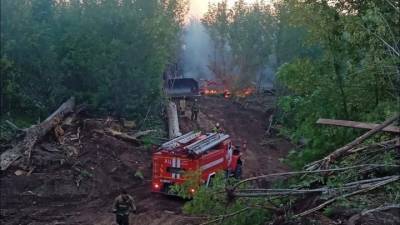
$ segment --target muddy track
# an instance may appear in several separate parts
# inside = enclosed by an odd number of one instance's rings
[[[112,202],[120,187],[126,187],[128,191],[134,195],[139,212],[131,217],[131,225],[174,225],[195,224],[199,222],[190,218],[182,213],[181,208],[184,202],[178,199],[150,193],[151,167],[151,151],[133,145],[111,137],[94,135],[88,127],[79,149],[80,153],[74,164],[55,167],[51,166],[36,169],[30,176],[15,176],[13,171],[1,174],[1,218],[2,224],[21,225],[58,225],[62,224],[75,225],[80,224],[115,225],[114,217],[111,212]],[[272,145],[262,146],[265,130],[265,122],[268,115],[261,111],[246,109],[239,104],[222,98],[205,98],[200,100],[200,108],[199,120],[196,124],[189,120],[190,112],[186,112],[187,116],[181,117],[181,127],[183,131],[198,129],[205,131],[210,131],[215,123],[219,122],[236,143],[247,141],[248,149],[243,153],[244,163],[244,176],[248,177],[255,175],[285,171],[287,167],[278,160],[286,155],[291,146],[286,140],[279,139]],[[74,169],[77,160],[82,171],[89,171],[92,176],[84,177],[79,185],[76,185],[77,175]],[[139,167],[143,171],[144,181],[134,177],[135,172]]]
[[[244,165],[244,176],[246,177],[264,174],[287,171],[289,169],[279,160],[286,156],[288,151],[291,147],[290,143],[283,139],[272,137],[276,140],[273,145],[262,145],[263,141],[267,139],[265,135],[267,122],[269,116],[270,115],[262,111],[246,108],[242,105],[236,102],[222,98],[206,98],[201,100],[202,107],[201,112],[206,115],[206,118],[214,123],[219,122],[222,128],[232,137],[233,142],[239,145],[244,142],[247,142],[247,150],[243,151]],[[201,120],[199,123],[202,124]]]

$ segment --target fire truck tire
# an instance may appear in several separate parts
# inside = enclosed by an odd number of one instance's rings
[[[237,164],[237,166],[234,172],[234,177],[238,179],[240,179],[242,175],[242,164]]]

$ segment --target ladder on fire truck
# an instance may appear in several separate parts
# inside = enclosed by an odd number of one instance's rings
[[[177,147],[181,144],[186,144],[193,140],[201,135],[201,132],[196,132],[192,131],[190,132],[185,134],[171,140],[161,145],[162,148],[169,150],[171,150]]]
[[[219,144],[225,140],[229,138],[229,135],[220,133],[211,133],[206,138],[193,143],[185,147],[190,153],[195,154],[200,154],[206,151]]]

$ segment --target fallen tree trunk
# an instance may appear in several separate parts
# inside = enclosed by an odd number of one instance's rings
[[[366,123],[353,121],[341,120],[327,119],[319,118],[316,123],[318,124],[329,125],[339,126],[355,128],[363,129],[367,129],[371,130],[379,126],[381,124],[370,123]],[[382,129],[382,131],[390,132],[395,133],[400,133],[400,127],[390,125]]]
[[[360,194],[363,193],[368,192],[375,189],[385,185],[399,180],[400,177],[398,176],[393,176],[393,178],[382,181],[369,187],[365,188],[349,193],[339,196],[333,198],[328,200],[321,204],[311,209],[307,210],[303,212],[293,216],[293,218],[305,216],[309,214],[319,210],[332,203],[339,199],[350,197],[354,195]]]
[[[383,181],[390,180],[395,178],[399,178],[399,176],[385,176],[387,177],[374,178],[372,179],[360,180],[344,184],[340,187],[331,187],[325,186],[317,188],[311,189],[267,189],[263,188],[243,189],[238,189],[233,193],[234,197],[255,197],[276,196],[303,195],[313,193],[319,193],[322,195],[328,196],[346,192],[347,191],[353,191],[368,188],[377,184]]]
[[[45,120],[41,123],[33,126],[25,130],[25,136],[23,140],[11,149],[6,151],[1,154],[0,159],[0,164],[1,170],[5,170],[14,162],[21,157],[25,155],[29,161],[32,149],[37,142],[44,136],[65,117],[69,113],[73,112],[75,105],[75,101],[73,97],[72,97],[65,102]]]
[[[157,130],[152,130],[140,131],[132,135],[129,135],[125,133],[113,130],[113,129],[110,128],[105,130],[94,130],[94,132],[104,135],[105,134],[110,135],[117,138],[122,140],[125,141],[137,144],[141,144],[141,140],[137,139],[140,137],[156,131]]]
[[[296,175],[313,174],[318,174],[318,173],[322,174],[328,172],[339,172],[353,169],[368,168],[376,168],[391,167],[396,168],[400,167],[400,165],[392,164],[359,164],[361,165],[356,165],[352,166],[337,168],[326,169],[316,170],[309,171],[309,170],[300,171],[286,172],[269,174],[252,177],[241,180],[234,184],[230,187],[226,188],[226,192],[229,194],[227,195],[231,194],[241,185],[248,182],[258,180],[266,180],[270,178],[279,177],[287,177]]]
[[[400,210],[400,204],[390,204],[392,205],[381,206],[377,208],[366,210],[352,216],[351,216],[347,222],[347,225],[355,225],[358,220],[362,218],[361,217],[372,213],[384,211],[396,209],[396,210]]]
[[[128,134],[117,131],[111,129],[107,129],[105,132],[105,133],[120,139],[125,141],[135,143],[135,144],[139,144],[140,142],[140,140],[139,140],[135,137],[128,135]]]
[[[132,137],[136,138],[136,139],[149,134],[158,131],[156,130],[147,130],[145,131],[140,131],[132,135]]]
[[[336,150],[321,160],[312,163],[307,166],[307,170],[314,170],[320,168],[325,169],[323,168],[327,168],[330,162],[334,161],[338,158],[342,156],[348,151],[361,143],[371,136],[375,134],[391,124],[399,118],[399,114],[396,114],[396,115],[388,119],[384,122],[378,126],[362,135],[346,145]]]

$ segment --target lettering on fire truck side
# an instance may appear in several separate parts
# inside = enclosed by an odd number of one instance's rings
[[[172,167],[175,168],[181,168],[181,159],[176,157],[175,156],[172,160]],[[172,178],[177,179],[179,179],[181,175],[179,174],[181,173],[172,173]]]

